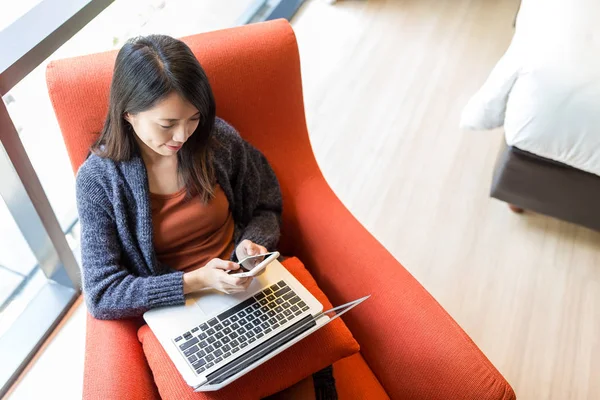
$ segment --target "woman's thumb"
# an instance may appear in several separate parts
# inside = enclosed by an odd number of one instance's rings
[[[226,269],[229,270],[236,270],[240,268],[239,264],[236,263],[231,261],[227,261],[226,264]]]
[[[224,270],[235,270],[239,268],[239,266],[238,264],[231,261],[221,260],[220,261],[222,262],[217,263],[215,266],[216,268]]]
[[[257,246],[253,243],[251,242],[250,241],[246,247],[246,253],[250,256],[255,255],[257,252]]]

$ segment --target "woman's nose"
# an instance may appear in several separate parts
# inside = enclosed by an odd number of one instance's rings
[[[187,140],[188,134],[187,136],[186,128],[182,127],[182,128],[176,130],[173,137],[173,140],[177,142],[183,143]]]

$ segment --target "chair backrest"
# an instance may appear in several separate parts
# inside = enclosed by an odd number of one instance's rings
[[[311,149],[305,119],[298,49],[294,33],[288,22],[283,19],[190,36],[182,39],[193,51],[208,75],[217,102],[217,115],[232,124],[243,137],[263,152],[273,167],[281,185],[284,199],[284,230],[293,220],[294,191],[305,180],[315,176],[322,176]],[[46,72],[48,89],[74,172],[78,170],[101,129],[107,112],[111,78],[117,51],[111,51],[50,62]]]

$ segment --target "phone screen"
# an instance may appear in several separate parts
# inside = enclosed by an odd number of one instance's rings
[[[255,256],[247,257],[238,264],[242,267],[240,269],[244,271],[244,272],[248,272],[252,270],[273,253],[265,253],[267,254],[263,254]]]

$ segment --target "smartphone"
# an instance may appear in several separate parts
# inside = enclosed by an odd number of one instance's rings
[[[265,269],[267,265],[280,256],[280,252],[271,252],[263,254],[249,256],[238,262],[240,269],[232,272],[235,276],[242,277],[253,277]]]

